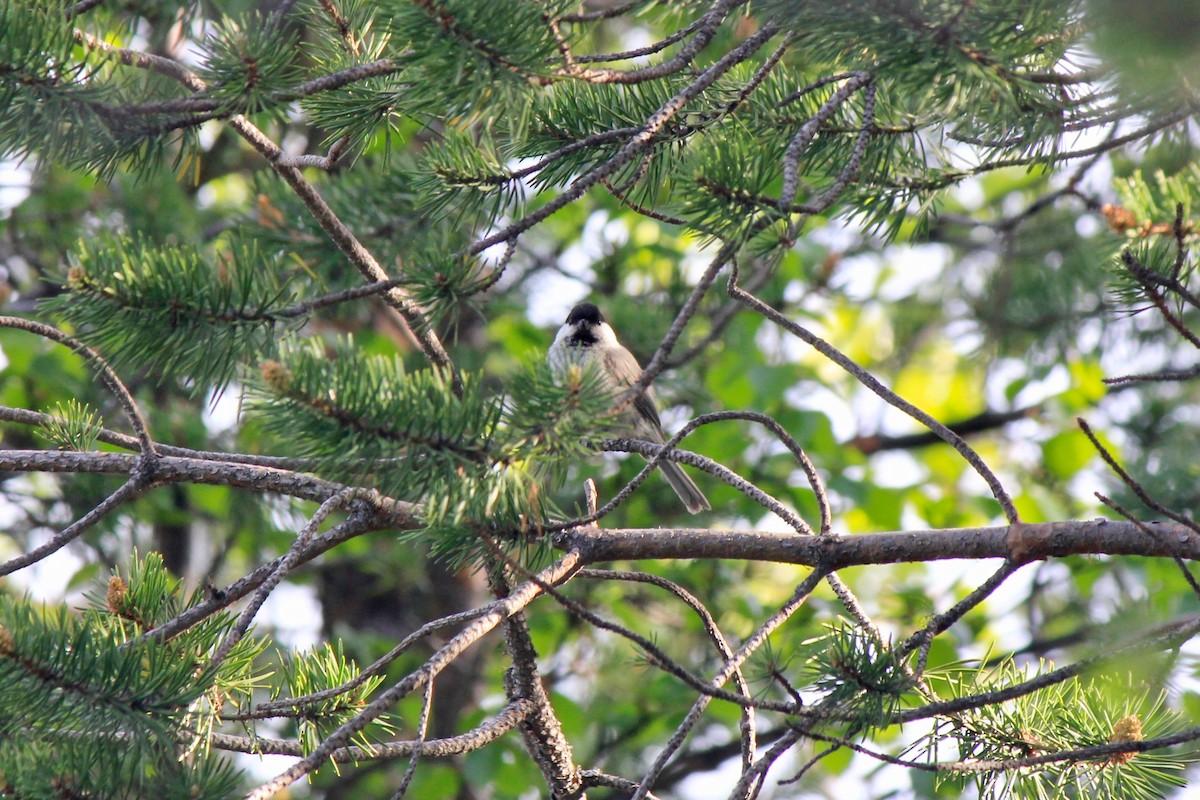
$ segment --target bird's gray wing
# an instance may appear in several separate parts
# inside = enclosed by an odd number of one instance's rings
[[[615,390],[619,393],[631,387],[641,375],[642,371],[636,360],[629,351],[622,348],[610,350],[605,353],[605,372],[612,378]],[[652,389],[648,388],[633,401],[633,408],[639,417],[650,425],[661,443],[663,439],[662,426]]]

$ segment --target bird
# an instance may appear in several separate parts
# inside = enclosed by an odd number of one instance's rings
[[[547,359],[553,371],[562,374],[573,365],[584,367],[595,363],[602,378],[614,395],[634,386],[642,374],[642,369],[633,354],[620,344],[613,329],[596,305],[590,302],[582,302],[573,307],[548,350]],[[653,391],[648,386],[634,401],[622,418],[622,423],[637,438],[661,445],[666,442]],[[707,498],[678,464],[663,459],[658,465],[662,474],[689,512],[693,514],[712,509]]]

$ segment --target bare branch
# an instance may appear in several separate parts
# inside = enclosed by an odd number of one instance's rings
[[[1200,537],[1186,525],[1164,522],[1147,522],[1158,536],[1148,538],[1134,523],[1104,519],[1042,523],[1021,523],[1009,526],[903,531],[852,535],[794,536],[774,532],[684,528],[668,529],[569,529],[553,536],[556,548],[578,550],[587,565],[611,561],[684,558],[693,559],[714,558],[788,563],[832,569],[873,564],[928,562],[951,559],[1011,559],[1019,564],[1034,560],[1085,554],[1130,555],[1171,558],[1175,553],[1188,560],[1200,560]]]
[[[1140,530],[1151,536],[1157,536],[1157,533],[1142,522],[1134,517],[1134,515],[1112,499],[1096,491],[1095,496],[1104,504],[1129,521],[1138,526]],[[1175,554],[1174,559],[1185,580],[1196,595],[1200,598],[1200,584],[1188,568],[1181,556]]]
[[[343,485],[289,470],[232,462],[223,463],[203,459],[162,456],[155,460],[153,479],[156,484],[187,482],[211,485],[220,485],[275,493],[320,502],[344,489]],[[132,474],[142,456],[118,453],[27,450],[0,450],[0,469],[15,472],[37,472],[115,474]],[[408,528],[416,524],[415,506],[388,498],[378,500],[380,519],[389,518],[397,527]]]
[[[443,739],[383,742],[366,747],[350,746],[335,749],[330,755],[330,760],[337,763],[355,762],[376,759],[387,759],[411,756],[419,745],[422,757],[443,758],[468,753],[486,746],[514,728],[532,712],[533,704],[523,699],[506,705],[494,718],[478,726],[470,732]],[[254,754],[274,754],[300,757],[304,755],[304,746],[298,740],[285,740],[256,737],[244,737],[215,733],[210,738],[212,746],[222,750]]]
[[[0,564],[0,576],[7,575],[24,568],[43,559],[64,547],[125,502],[136,498],[146,487],[153,472],[146,468],[147,462],[140,456],[129,480],[103,501],[92,508],[83,516],[40,546]]]
[[[553,798],[557,800],[574,800],[583,794],[579,767],[575,764],[572,748],[554,711],[537,665],[537,654],[524,614],[519,611],[505,618],[503,625],[505,640],[512,666],[505,674],[505,692],[510,702],[523,699],[533,702],[534,710],[519,726],[526,748],[539,768]],[[489,567],[489,580],[498,599],[506,598],[511,591],[505,572],[507,564],[497,561]],[[529,582],[542,590],[557,593],[549,583],[532,574],[528,574]]]
[[[975,470],[984,479],[1008,520],[1012,523],[1019,522],[1019,515],[1011,498],[996,476],[975,451],[959,436],[925,412],[897,395],[855,362],[833,346],[767,304],[737,286],[738,271],[735,263],[726,288],[730,295],[799,338],[849,373],[865,386],[887,402],[920,422],[953,447]]]
[[[757,651],[774,631],[795,613],[805,602],[817,584],[824,576],[822,569],[818,568],[808,575],[797,587],[790,599],[778,610],[761,624],[713,679],[711,685],[715,688],[720,688],[752,653]],[[666,745],[662,749],[644,776],[631,800],[641,800],[645,798],[659,774],[688,737],[711,700],[710,695],[704,694],[699,697]],[[791,537],[798,539],[805,537]]]
[[[0,327],[9,327],[33,333],[65,345],[83,357],[96,369],[105,385],[114,395],[122,407],[139,441],[139,448],[145,457],[152,458],[156,455],[154,444],[151,439],[144,419],[132,395],[118,376],[101,356],[82,342],[46,324],[14,317],[0,316]]]
[[[353,736],[411,692],[420,688],[433,679],[465,650],[508,617],[522,610],[542,592],[533,582],[526,582],[516,588],[512,594],[498,603],[495,609],[477,619],[456,635],[426,661],[424,665],[384,692],[369,705],[330,734],[308,755],[272,779],[260,785],[246,795],[245,800],[265,800],[314,770],[327,760]],[[548,583],[555,583],[569,576],[580,564],[579,553],[569,553],[539,573],[539,577]]]

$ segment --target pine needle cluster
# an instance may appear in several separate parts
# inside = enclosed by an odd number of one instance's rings
[[[487,391],[481,376],[465,372],[457,389],[444,371],[433,368],[409,371],[398,358],[366,355],[349,339],[343,339],[328,352],[326,342],[314,340],[280,348],[278,360],[263,361],[250,396],[249,410],[261,415],[266,430],[287,443],[293,454],[317,462],[316,471],[334,479],[373,486],[386,494],[419,503],[429,540],[437,553],[454,561],[474,560],[486,546],[479,532],[490,532],[509,542],[519,542],[518,534],[535,533],[555,511],[543,486],[603,438],[604,425],[596,425],[613,400],[595,371],[574,371],[564,380],[552,375],[547,364],[532,365],[512,381],[510,398]]]
[[[240,641],[216,670],[207,667],[213,650],[233,622],[228,615],[213,616],[166,642],[144,635],[200,599],[184,600],[177,580],[170,577],[156,553],[135,561],[128,575],[113,575],[104,593],[95,595],[81,615],[64,608],[39,607],[11,596],[0,600],[0,707],[6,709],[0,725],[0,768],[5,792],[22,797],[78,796],[227,798],[241,779],[227,763],[202,746],[229,694],[247,694],[265,680],[254,664],[263,644],[252,637]]]
[[[188,246],[161,246],[142,239],[123,238],[108,242],[103,241],[80,247],[64,282],[68,292],[46,301],[44,308],[80,330],[106,354],[118,368],[152,365],[160,377],[186,380],[199,391],[224,387],[236,374],[240,365],[259,359],[272,348],[277,335],[293,329],[304,319],[285,313],[295,299],[280,277],[286,274],[278,258],[266,258],[253,243],[236,237],[229,247],[204,251]]]

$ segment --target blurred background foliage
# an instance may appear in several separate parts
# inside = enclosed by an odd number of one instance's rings
[[[879,125],[925,126],[922,138],[879,139],[847,201],[806,219],[792,242],[773,226],[747,251],[741,271],[762,299],[802,321],[935,419],[963,427],[1030,523],[1105,515],[1093,491],[1143,510],[1103,466],[1073,420],[1082,415],[1157,500],[1184,513],[1196,508],[1198,391],[1194,382],[1105,385],[1105,378],[1190,368],[1196,356],[1122,277],[1119,252],[1131,246],[1149,261],[1175,259],[1170,240],[1146,226],[1172,225],[1179,202],[1194,240],[1197,108],[1194,78],[1200,23],[1189,3],[1093,3],[1035,2],[1038,26],[1085,30],[1042,58],[1076,60],[1102,76],[1104,101],[1019,106],[1024,90],[962,63],[963,52],[930,53],[920,32],[895,38],[895,20],[868,3],[755,4],[752,16],[719,29],[711,51],[724,53],[773,13],[798,34],[772,94],[839,69],[881,64]],[[346,136],[349,153],[333,172],[309,176],[341,219],[434,315],[454,361],[498,393],[542,354],[573,302],[594,300],[642,363],[649,359],[712,254],[711,236],[729,236],[747,221],[745,211],[715,200],[698,177],[778,196],[780,156],[794,130],[753,103],[746,123],[699,142],[657,145],[653,159],[610,177],[633,192],[591,191],[524,234],[501,278],[482,296],[468,291],[500,258],[499,248],[452,258],[484,234],[552,201],[577,174],[614,151],[590,148],[527,181],[486,182],[587,133],[640,124],[686,77],[628,87],[569,83],[538,93],[556,46],[539,24],[505,24],[511,70],[413,45],[436,34],[411,3],[337,2],[360,38],[349,50],[315,2],[295,4],[281,41],[260,35],[273,3],[106,2],[86,15],[86,28],[112,42],[194,62],[216,87],[210,100],[245,111],[289,151],[318,152]],[[27,316],[55,308],[69,324],[93,321],[68,291],[71,266],[101,259],[115,237],[149,251],[175,247],[202,268],[227,264],[268,281],[248,303],[317,296],[362,282],[292,192],[225,123],[215,122],[149,143],[92,150],[77,141],[21,140],[9,124],[0,181],[2,311]],[[712,291],[674,353],[704,348],[656,382],[668,429],[708,410],[753,409],[775,417],[804,447],[829,484],[837,531],[849,533],[998,524],[999,513],[985,486],[960,458],[831,364],[746,310],[721,324],[732,300]],[[314,507],[214,486],[172,486],[143,496],[29,575],[4,584],[4,592],[69,600],[138,547],[155,549],[190,586],[221,585],[285,550]],[[351,541],[291,577],[258,625],[285,646],[337,639],[359,664],[369,663],[424,621],[478,604],[486,591],[478,574],[429,559],[429,540],[376,534]],[[1146,624],[1200,609],[1172,562],[1072,558],[1034,566],[937,642],[930,665],[1007,651],[1068,661],[1088,652],[1099,627]],[[694,691],[638,661],[632,649],[546,602],[529,615],[552,697],[579,762],[623,774],[672,731]],[[118,361],[158,440],[196,449],[291,455],[287,433],[241,412],[249,373],[200,371],[212,334],[196,329],[188,370],[164,370],[148,340],[137,339]],[[114,425],[121,414],[72,353],[27,334],[0,328],[0,406],[44,410],[77,400]],[[986,567],[904,564],[847,570],[844,576],[888,635],[902,636],[971,591]],[[652,565],[706,601],[727,634],[741,637],[790,593],[802,570],[771,564],[693,561]],[[22,553],[93,506],[119,483],[114,477],[4,475],[0,555]],[[696,619],[654,587],[577,580],[571,595],[647,635],[701,673],[719,664]],[[815,521],[816,500],[786,448],[748,422],[705,425],[682,445],[726,465]],[[412,797],[520,797],[539,782],[535,768],[514,739],[418,771]],[[498,706],[498,639],[457,662],[438,688],[433,736],[461,731]],[[350,332],[361,354],[401,359],[410,370],[426,366],[407,335],[370,299],[312,313],[302,332],[328,341]],[[703,9],[700,3],[646,4],[643,11],[581,28],[576,52],[619,50],[658,40]],[[715,704],[709,722],[658,785],[678,797],[708,797],[697,776],[736,755],[734,708]],[[801,786],[825,797],[858,780],[873,794],[949,795],[920,776],[868,771],[847,755],[827,759]],[[750,666],[750,678],[766,691],[772,671],[804,657],[801,644],[843,613],[825,588]],[[1181,110],[1176,121],[1126,147],[1058,163],[973,170],[972,164],[1101,145],[1105,112],[1135,128]],[[272,98],[298,81],[385,54],[403,59],[406,69],[288,104]],[[652,478],[603,525],[632,528],[691,524],[664,482]],[[963,9],[972,40],[1017,58],[1029,37],[990,30],[985,12],[998,4],[925,2],[899,4],[935,20]],[[582,478],[599,476],[604,501],[641,468],[634,457],[580,459],[554,498],[563,510],[579,508]],[[699,477],[715,509],[701,525],[786,530],[782,522],[727,486]],[[395,765],[374,761],[340,776],[322,772],[310,791],[320,797],[382,796],[398,779]],[[816,197],[854,138],[828,136],[801,163]],[[137,102],[164,79],[100,64],[117,102]],[[251,97],[235,68],[241,48],[272,54]],[[4,425],[3,448],[45,447],[29,427]],[[1194,716],[1200,701],[1194,680],[1180,680],[1173,699]],[[403,676],[428,654],[418,648],[388,672]],[[685,218],[683,226],[636,213],[644,205]],[[967,135],[1020,143],[975,149]],[[392,716],[413,719],[419,698],[409,698]],[[1079,130],[1062,135],[1062,118],[1079,116]],[[456,5],[492,19],[488,3]],[[1191,654],[1172,674],[1191,678]],[[730,73],[726,94],[751,76]]]

